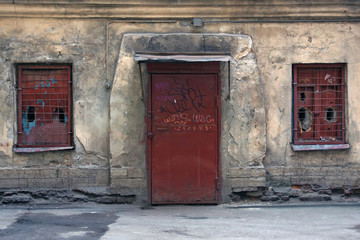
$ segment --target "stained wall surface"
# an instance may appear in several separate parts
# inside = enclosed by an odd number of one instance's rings
[[[1,47],[0,55],[1,81],[1,124],[1,184],[2,188],[21,187],[63,187],[107,185],[109,173],[108,166],[108,107],[107,100],[110,94],[104,87],[104,56],[105,24],[100,21],[80,21],[72,20],[64,21],[56,20],[9,18],[11,19],[0,19],[1,29],[0,37]],[[33,63],[42,64],[46,63],[71,64],[72,68],[73,108],[73,123],[75,150],[54,152],[23,154],[14,153],[13,148],[16,144],[17,120],[16,111],[17,107],[16,88],[17,81],[16,74],[16,64]]]
[[[208,52],[229,52],[236,62],[222,63],[222,123],[221,148],[222,202],[228,202],[232,193],[255,191],[266,187],[317,184],[332,187],[359,186],[360,155],[359,151],[360,99],[357,93],[360,88],[358,79],[360,68],[358,57],[360,53],[357,44],[360,39],[360,25],[353,21],[254,21],[232,20],[223,16],[215,19],[203,17],[201,27],[194,26],[192,18],[177,18],[165,17],[155,20],[140,17],[136,20],[110,19],[99,16],[89,18],[81,14],[74,18],[54,18],[39,15],[35,8],[35,17],[6,16],[0,18],[0,94],[1,98],[0,117],[0,188],[60,188],[103,187],[108,189],[108,194],[117,194],[123,196],[137,196],[138,201],[147,200],[148,186],[146,159],[145,117],[146,107],[146,64],[140,64],[134,60],[135,53],[140,51],[167,52],[199,52],[208,46]],[[48,63],[71,64],[72,68],[74,150],[34,153],[14,153],[13,148],[17,143],[16,134],[17,130],[16,65],[21,63]],[[344,150],[293,152],[292,147],[292,65],[298,63],[346,63],[346,111],[346,141],[351,148]]]

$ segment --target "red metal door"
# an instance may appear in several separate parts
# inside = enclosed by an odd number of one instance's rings
[[[151,128],[147,135],[151,140],[151,182],[152,204],[183,203],[187,204],[200,203],[217,203],[218,154],[218,97],[218,74],[152,74],[151,81]]]

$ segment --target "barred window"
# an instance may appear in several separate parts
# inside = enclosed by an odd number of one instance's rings
[[[293,65],[293,95],[294,99],[293,124],[293,135],[295,144],[340,144],[345,143],[345,126],[344,122],[345,118],[344,113],[345,71],[345,64],[318,64],[314,65],[300,64]]]
[[[45,147],[66,147],[71,146],[72,142],[71,121],[71,67],[67,65],[18,65],[18,84],[17,88],[18,104],[18,148]]]

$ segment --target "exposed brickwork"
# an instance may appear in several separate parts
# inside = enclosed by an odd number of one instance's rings
[[[91,169],[83,168],[84,169],[68,168],[45,169],[38,168],[25,168],[20,169],[0,169],[0,189],[13,188],[69,188],[97,186],[107,186],[109,181],[109,170],[106,168]]]

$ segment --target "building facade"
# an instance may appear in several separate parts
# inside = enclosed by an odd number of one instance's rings
[[[0,94],[1,98],[0,119],[0,188],[6,197],[29,191],[34,199],[41,189],[46,196],[50,192],[80,192],[110,202],[146,202],[151,204],[186,203],[223,203],[247,197],[262,197],[265,201],[270,189],[299,189],[310,188],[314,193],[320,190],[356,193],[360,184],[359,120],[360,102],[358,95],[360,88],[359,73],[360,5],[358,1],[323,0],[319,1],[172,1],[168,0],[140,1],[16,1],[0,0]]]

